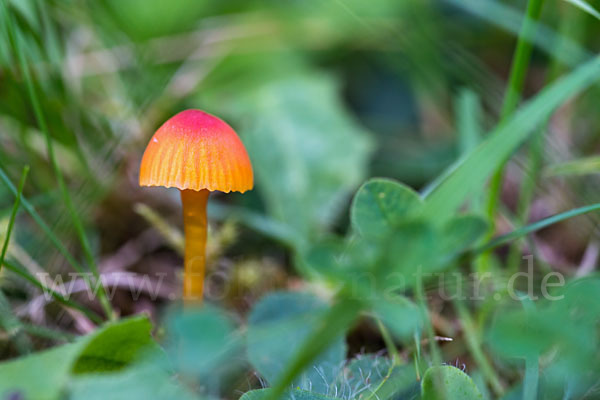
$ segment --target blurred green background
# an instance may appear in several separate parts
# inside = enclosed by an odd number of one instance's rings
[[[314,297],[331,298],[333,288],[311,276],[304,256],[314,244],[350,230],[349,210],[353,194],[369,176],[390,177],[424,193],[455,160],[475,149],[502,117],[506,87],[527,1],[507,0],[247,0],[209,1],[185,0],[0,0],[0,174],[0,236],[9,228],[15,197],[10,185],[17,186],[24,166],[31,167],[22,194],[48,228],[44,230],[23,206],[18,210],[6,258],[21,270],[69,281],[72,268],[65,252],[90,269],[95,264],[101,274],[121,272],[165,277],[156,296],[151,296],[138,281],[138,298],[133,299],[127,286],[117,287],[111,303],[120,317],[147,312],[155,323],[154,336],[165,339],[166,310],[179,296],[182,239],[178,190],[137,187],[139,163],[149,138],[164,121],[182,109],[199,108],[224,119],[238,132],[250,155],[255,173],[255,189],[245,194],[212,194],[209,209],[210,222],[208,302],[228,310],[238,325],[262,320],[270,305],[248,312],[263,295],[275,290],[308,291],[310,300],[282,297],[279,307],[302,314],[322,306]],[[498,211],[487,220],[498,235],[568,209],[598,202],[599,142],[598,85],[564,106],[510,160],[505,169]],[[82,314],[45,299],[32,284],[5,267],[0,274],[2,322],[0,357],[8,359],[70,340],[66,336],[94,331],[96,323]],[[548,84],[593,57],[599,44],[599,24],[592,14],[565,1],[545,2],[531,40],[533,49],[523,88],[523,98],[532,97]],[[554,225],[514,247],[501,249],[490,262],[498,271],[524,269],[521,254],[535,254],[536,268],[580,278],[593,272],[598,259],[597,215],[589,214]],[[186,382],[186,391],[230,399],[273,380],[279,367],[253,360],[251,368],[241,362],[213,375],[213,387],[198,389],[198,382]],[[386,349],[385,339],[372,322],[362,321],[349,332],[347,343],[326,353],[338,363],[362,353],[370,369],[387,368],[388,359],[369,362],[366,354]],[[436,335],[452,337],[457,333],[456,315],[445,302],[435,298],[430,305]],[[214,338],[234,330],[232,322],[212,310],[172,323],[190,337],[196,317],[221,329]],[[466,337],[445,345],[443,361],[476,367]],[[501,332],[529,317],[518,306],[514,317],[491,334],[502,355],[514,356],[510,335]],[[497,358],[495,367],[505,389],[519,386],[521,369]],[[476,329],[481,337],[496,304],[487,304],[473,310]],[[100,314],[100,304],[86,297],[82,280],[73,278],[81,289],[73,299]],[[72,399],[99,395],[92,382],[76,383]],[[485,215],[484,193],[469,198],[469,211]],[[183,365],[202,375],[212,371],[214,360],[199,368],[197,360]],[[147,367],[131,379],[153,380],[156,372]],[[541,327],[556,317],[559,311],[552,309],[539,317]],[[258,353],[273,340],[256,334]],[[413,343],[401,348],[408,363],[412,362]],[[232,349],[238,359],[240,350],[229,342],[213,344]],[[595,379],[580,374],[586,388],[593,387]],[[584,331],[597,341],[596,324]],[[26,333],[37,326],[49,330],[43,334]],[[55,159],[49,156],[46,132],[50,137]],[[208,344],[198,352],[200,360],[213,346]],[[339,387],[361,387],[361,383],[342,382]],[[356,389],[341,398],[361,398]],[[550,372],[561,376],[563,364]],[[584,332],[574,327],[573,339]],[[597,356],[595,344],[589,351]]]

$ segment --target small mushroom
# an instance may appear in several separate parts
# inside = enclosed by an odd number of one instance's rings
[[[253,188],[253,173],[250,161],[243,144],[233,129],[221,119],[199,110],[187,110],[177,114],[164,123],[152,137],[145,151],[141,162],[139,182],[140,186],[161,186],[178,188],[181,192],[185,238],[183,299],[186,304],[201,303],[202,299],[205,270],[207,227],[206,209],[208,197],[211,191],[231,192],[232,191],[244,192]]]

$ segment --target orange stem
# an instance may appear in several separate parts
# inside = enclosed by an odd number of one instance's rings
[[[209,190],[181,190],[181,197],[183,208],[183,215],[185,239],[184,264],[184,275],[183,298],[185,305],[201,304],[203,297],[203,288],[205,272],[207,229],[206,207],[209,194]]]

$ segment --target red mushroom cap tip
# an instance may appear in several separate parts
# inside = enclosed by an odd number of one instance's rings
[[[144,153],[141,164],[139,182],[140,186],[162,186],[183,189],[218,191],[227,192],[233,191],[244,192],[253,188],[253,173],[251,163],[243,144],[233,129],[219,118],[199,110],[192,109],[178,113],[163,124],[152,137]]]

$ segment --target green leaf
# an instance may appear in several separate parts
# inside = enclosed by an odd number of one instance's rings
[[[345,239],[337,237],[332,237],[321,240],[314,244],[299,256],[300,260],[296,264],[302,265],[307,267],[309,274],[316,274],[321,280],[328,280],[334,283],[344,280],[352,271],[348,270],[353,267],[353,257],[344,257],[344,252],[348,245]]]
[[[326,304],[312,295],[305,293],[280,292],[268,295],[255,306],[250,314],[247,338],[247,346],[249,359],[253,366],[269,383],[274,384],[281,376],[286,367],[295,355],[299,346],[303,344],[313,330],[323,313],[327,308]],[[343,338],[337,338],[331,345],[327,347],[315,361],[298,376],[294,382],[294,386],[303,389],[310,390],[317,393],[326,394],[340,369],[345,358],[346,347]]]
[[[423,323],[420,311],[416,304],[405,297],[395,294],[390,294],[382,297],[373,302],[372,308],[375,316],[380,319],[398,338],[405,339],[412,337],[415,332],[421,329]]]
[[[596,333],[600,308],[600,301],[597,294],[600,290],[600,278],[595,276],[570,281],[567,285],[545,295],[548,300],[536,302],[536,307],[514,308],[499,308],[487,333],[486,340],[497,355],[513,358],[527,358],[539,355],[551,350],[556,352],[555,364],[566,370],[583,372],[591,369],[593,365],[598,365],[597,354],[600,343]],[[555,285],[559,280],[552,279],[547,281]]]
[[[557,339],[557,333],[552,322],[547,319],[542,313],[532,313],[521,309],[511,310],[504,309],[496,314],[487,336],[487,341],[497,354],[507,357],[527,358],[532,355],[536,355],[547,351]]]
[[[315,393],[302,390],[295,389],[279,397],[280,400],[333,400],[338,398],[322,395]],[[260,390],[255,390],[245,393],[239,400],[264,400],[268,399],[271,389],[258,389]]]
[[[451,219],[444,227],[442,232],[441,256],[450,258],[468,249],[484,236],[488,229],[488,225],[485,219],[474,215],[463,215]]]
[[[181,384],[178,385],[167,371],[152,364],[141,364],[116,373],[90,374],[78,377],[70,383],[70,400],[102,400],[106,399],[117,400],[143,400],[147,399],[162,400],[169,400],[173,399],[184,400],[199,399]]]
[[[22,397],[40,400],[51,400],[56,399],[67,382],[72,363],[82,346],[81,342],[64,346],[0,364],[0,398],[10,398],[13,393],[18,394]]]
[[[338,385],[337,383],[338,392],[342,392],[344,387],[350,387],[356,392],[365,392],[370,393],[375,390],[386,378],[394,366],[392,362],[389,358],[380,355],[372,354],[359,354],[348,362],[343,371],[338,378]]]
[[[351,211],[351,220],[354,227],[358,232],[365,236],[374,237],[380,237],[384,236],[392,229],[401,222],[405,220],[421,206],[422,202],[418,194],[410,188],[398,182],[392,180],[377,178],[368,181],[360,187],[353,200]]]
[[[138,357],[142,349],[147,349],[155,345],[150,333],[152,328],[150,321],[145,317],[139,317],[120,321],[119,323],[109,324],[98,334],[89,341],[79,354],[72,368],[72,374],[80,374],[92,372],[104,372],[118,370],[128,365]]]
[[[426,197],[440,185],[454,170],[462,161],[462,157],[470,152],[481,142],[483,114],[479,100],[476,93],[469,89],[463,89],[459,94],[455,100],[456,128],[458,136],[458,142],[460,158],[456,161],[442,173],[437,176],[434,180],[421,190],[422,197]]]
[[[303,74],[269,82],[238,97],[245,107],[239,107],[238,115],[244,123],[240,131],[252,161],[258,187],[269,212],[275,219],[288,225],[301,234],[301,238],[310,239],[312,235],[329,227],[337,216],[346,197],[362,180],[366,172],[368,157],[371,151],[371,141],[366,131],[351,118],[340,100],[338,84],[328,75]],[[302,247],[304,243],[298,242],[295,247]]]
[[[235,332],[234,322],[223,312],[215,307],[204,306],[200,309],[185,310],[170,317],[168,324],[169,341],[166,347],[168,354],[181,371],[204,380],[208,376],[212,377],[209,383],[218,381],[218,377],[228,369],[236,364],[232,362],[236,352],[241,351],[241,340]]]
[[[429,368],[424,375],[422,383],[422,400],[472,400],[483,399],[483,397],[470,377],[459,369],[452,366],[435,366]]]
[[[365,306],[361,298],[354,297],[345,291],[342,291],[337,301],[326,312],[322,314],[310,333],[296,350],[273,387],[267,398],[270,400],[279,400],[280,396],[284,393],[299,375],[317,359],[323,355],[339,338],[343,337],[353,324]],[[327,376],[324,381],[329,387]],[[319,376],[323,377],[323,371],[320,371]]]
[[[390,230],[385,237],[372,238],[368,240],[362,237],[352,237],[345,241],[338,239],[331,239],[315,245],[308,250],[303,260],[312,271],[336,284],[345,284],[352,290],[354,295],[371,296],[374,290],[383,290],[388,293],[409,288],[415,284],[417,273],[429,273],[437,271],[443,265],[439,263],[439,247],[441,240],[438,233],[427,222],[415,220],[402,223]]]
[[[411,400],[416,399],[419,393],[419,386],[413,365],[408,365],[393,367],[392,362],[386,357],[370,354],[358,356],[350,361],[338,375],[335,388],[332,388],[329,395],[323,395],[313,392],[295,389],[278,398],[282,400],[330,400],[339,397],[331,397],[333,393],[338,393],[344,399],[369,400],[389,400],[396,399]],[[271,392],[270,388],[248,392],[239,400],[258,400],[267,399]]]
[[[413,400],[420,394],[419,385],[413,365],[394,366],[393,362],[387,357],[374,354],[358,355],[348,363],[338,378],[337,393],[345,393],[347,398],[361,400],[390,400],[394,399]]]
[[[168,359],[160,349],[154,348],[155,352],[137,363],[116,373],[109,373],[77,375],[71,382],[72,398],[77,399],[95,398],[126,399],[143,399],[147,398],[160,399],[188,399],[197,398],[181,384],[174,380],[170,369],[175,365],[179,376],[198,380],[206,392],[217,392],[222,381],[222,375],[237,365],[235,351],[241,351],[241,343],[235,331],[235,325],[228,316],[218,309],[210,306],[205,306],[199,309],[187,309],[171,315],[167,321],[168,339],[166,345]]]
[[[121,368],[136,358],[146,348],[150,347],[152,343],[150,333],[151,325],[146,317],[137,317],[105,325],[103,328],[89,335],[82,337],[75,342],[11,361],[0,364],[0,398],[12,393],[19,393],[25,398],[40,400],[47,400],[57,399],[59,395],[64,389],[71,375],[77,375],[86,372],[104,372]]]
[[[439,234],[427,223],[423,221],[410,221],[399,226],[385,239],[380,248],[380,255],[375,270],[376,278],[379,285],[387,291],[398,290],[405,290],[412,287],[416,284],[418,275],[435,272],[440,268],[439,259],[439,247],[440,241]]]
[[[466,157],[440,186],[427,197],[422,214],[439,226],[448,220],[469,196],[481,190],[486,180],[499,165],[516,150],[519,145],[527,138],[534,128],[547,119],[554,110],[568,99],[584,90],[599,79],[600,58],[595,58],[579,67],[568,75],[545,89],[504,123],[496,128],[485,141]]]
[[[374,243],[364,240],[359,237],[356,237],[346,240],[339,238],[330,238],[319,242],[311,246],[306,252],[302,254],[303,258],[298,262],[305,264],[308,268],[310,273],[315,273],[322,279],[329,280],[334,284],[338,284],[344,282],[352,284],[358,279],[364,278],[365,273],[370,273],[378,258],[381,250],[379,243]]]
[[[419,385],[416,374],[414,365],[404,365],[394,367],[387,376],[377,382],[368,393],[359,398],[366,400],[392,400],[396,399],[409,400],[415,400],[419,398]]]
[[[462,89],[456,100],[456,112],[457,126],[456,128],[458,132],[460,153],[463,154],[470,152],[479,144],[481,140],[483,116],[482,108],[477,93],[469,89]]]

